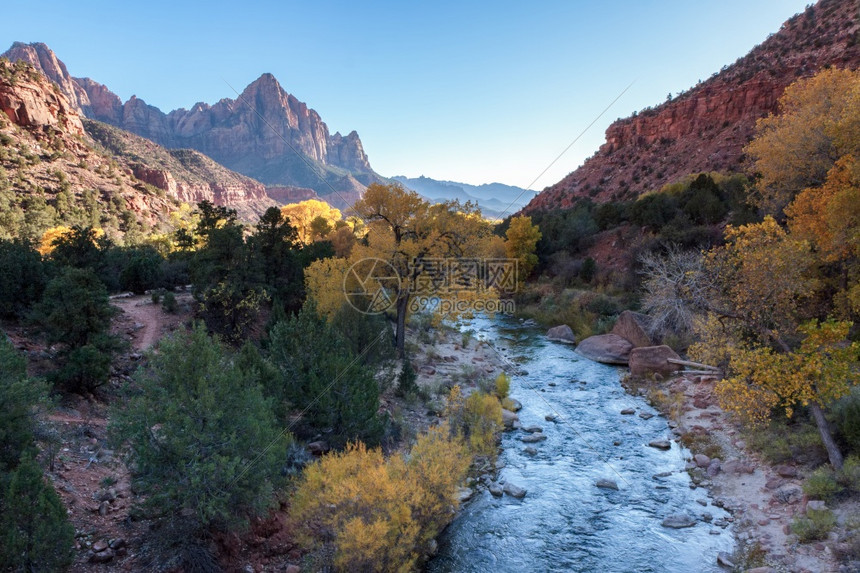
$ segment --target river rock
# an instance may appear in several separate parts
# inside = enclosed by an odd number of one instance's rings
[[[696,520],[688,514],[682,513],[676,513],[668,516],[662,521],[661,525],[664,527],[678,529],[690,527],[694,526],[696,524]]]
[[[520,437],[520,440],[524,443],[536,443],[547,439],[546,435],[539,432]]]
[[[531,446],[527,446],[529,447],[524,448],[524,453],[528,454],[529,455],[535,455],[538,453],[537,449]]]
[[[458,497],[460,502],[463,503],[467,501],[472,498],[475,492],[473,489],[466,487],[461,487],[458,491]]]
[[[510,496],[518,499],[522,499],[526,496],[527,492],[526,490],[511,483],[512,482],[508,482],[504,484],[503,492]]]
[[[787,465],[781,465],[776,468],[776,473],[780,476],[786,478],[793,478],[797,476],[797,471],[795,467]]]
[[[513,412],[517,412],[521,410],[522,409],[522,405],[519,401],[515,399],[509,398],[508,401],[509,410]]]
[[[663,450],[667,450],[671,449],[671,443],[667,440],[653,440],[647,444],[651,447]]]
[[[810,500],[807,504],[807,510],[822,511],[827,509],[825,502],[821,500]]]
[[[493,483],[489,485],[488,489],[491,494],[496,497],[501,497],[504,492],[503,488],[497,483]]]
[[[803,489],[798,484],[787,484],[777,489],[773,497],[779,502],[785,504],[792,504],[800,502],[804,496]]]
[[[546,335],[548,340],[570,344],[576,344],[575,336],[571,328],[567,325],[560,325],[549,329]]]
[[[518,422],[518,417],[515,413],[508,410],[502,409],[502,417],[503,425],[508,429],[513,429],[514,422]]]
[[[707,468],[707,475],[712,478],[719,474],[721,470],[721,463],[719,459],[715,458],[715,459],[711,460]]]
[[[552,422],[556,422],[558,418],[558,416],[554,414],[546,414],[544,418],[547,421]]]
[[[633,408],[627,408],[620,411],[621,416],[622,415],[631,415],[635,414],[635,409]]]
[[[106,540],[102,539],[103,540],[96,541],[92,546],[93,551],[99,553],[109,548],[109,544]]]
[[[627,310],[625,310],[619,316],[611,332],[631,342],[634,347],[645,347],[652,346],[654,342],[648,332],[652,323],[651,317],[643,314]]]
[[[627,340],[615,334],[605,334],[589,337],[582,341],[576,348],[576,352],[585,357],[598,362],[609,364],[627,365],[630,353],[634,346]]]
[[[734,569],[735,565],[732,560],[732,556],[726,552],[719,552],[717,558],[717,562],[719,566],[725,567],[729,569]]]
[[[654,414],[652,414],[648,412],[643,412],[639,414],[639,417],[643,419],[644,420],[648,420],[654,417]]]
[[[681,359],[676,352],[669,347],[665,345],[659,346],[650,346],[633,348],[629,354],[629,363],[630,371],[633,376],[642,377],[654,374],[659,374],[663,376],[668,376],[676,371],[681,370],[681,366],[669,363],[667,359]]]
[[[329,451],[331,449],[326,441],[318,440],[307,444],[307,450],[313,455],[320,456]]]
[[[534,425],[528,425],[530,426],[525,426],[521,428],[523,432],[531,433],[535,433],[542,432],[542,428],[540,426]]]
[[[701,454],[695,454],[694,459],[698,467],[706,468],[710,464],[710,459],[707,455]]]
[[[603,478],[598,480],[595,484],[597,488],[617,490],[619,489],[617,484],[614,480],[608,479]]]

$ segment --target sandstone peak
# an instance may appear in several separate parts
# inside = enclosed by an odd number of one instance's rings
[[[372,169],[357,133],[353,131],[347,136],[331,135],[317,112],[284,90],[273,74],[264,73],[246,87],[236,99],[224,98],[212,106],[200,101],[189,110],[177,109],[167,114],[134,95],[124,103],[106,87],[88,78],[72,78],[63,64],[46,45],[16,43],[3,55],[14,61],[23,58],[58,84],[73,106],[84,116],[119,127],[170,148],[190,148],[202,152],[228,168],[273,186],[310,188],[341,208],[358,198],[367,184],[383,180]]]

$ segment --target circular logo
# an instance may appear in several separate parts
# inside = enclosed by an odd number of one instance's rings
[[[358,261],[350,267],[344,277],[343,286],[343,291],[347,300],[352,307],[364,314],[379,314],[384,312],[395,304],[401,285],[399,273],[388,261],[376,258],[366,258]]]

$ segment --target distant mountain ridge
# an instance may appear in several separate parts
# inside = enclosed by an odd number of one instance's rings
[[[423,176],[416,178],[410,178],[403,176],[395,176],[390,179],[400,182],[406,187],[415,191],[429,200],[436,202],[456,199],[462,202],[471,201],[477,203],[485,216],[492,217],[508,216],[518,211],[528,203],[534,193],[519,187],[496,183],[483,184],[479,186],[450,181],[442,181]]]
[[[753,136],[757,119],[777,111],[778,100],[787,86],[798,78],[810,76],[826,66],[856,69],[860,64],[860,6],[856,0],[822,0],[786,21],[778,31],[737,61],[674,99],[615,122],[606,131],[606,142],[582,166],[532,199],[524,211],[529,212],[571,207],[577,199],[587,197],[599,202],[634,199],[643,193],[680,179],[691,173],[710,172],[743,171],[749,167],[743,149]]]
[[[134,96],[124,103],[105,86],[91,79],[72,77],[63,63],[44,43],[24,44],[16,41],[2,56],[14,61],[24,60],[55,82],[71,103],[82,115],[120,128],[172,149],[188,148],[200,151],[226,167],[270,186],[308,188],[336,206],[344,207],[358,199],[367,184],[384,180],[372,170],[358,134],[354,131],[344,136],[339,133],[331,134],[317,112],[284,90],[272,74],[264,74],[245,88],[236,99],[225,98],[214,104],[197,103],[188,110],[179,109],[166,113]]]

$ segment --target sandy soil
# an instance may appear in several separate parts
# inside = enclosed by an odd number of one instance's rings
[[[732,513],[735,533],[741,547],[751,548],[757,544],[765,553],[764,560],[773,571],[821,573],[840,570],[831,547],[837,536],[833,533],[826,543],[800,544],[789,529],[793,519],[805,513],[808,500],[803,494],[801,487],[807,468],[788,465],[773,467],[748,448],[741,436],[740,428],[719,407],[713,391],[716,380],[712,378],[682,377],[665,384],[673,395],[681,396],[680,411],[675,411],[673,432],[678,436],[692,434],[707,438],[693,443],[693,454],[697,453],[695,443],[717,444],[722,451],[721,470],[715,475],[708,476],[705,468],[698,468],[695,459],[689,459],[688,468],[704,488],[708,488],[713,503],[723,507]],[[851,514],[857,515],[856,502],[832,506],[841,524]]]

